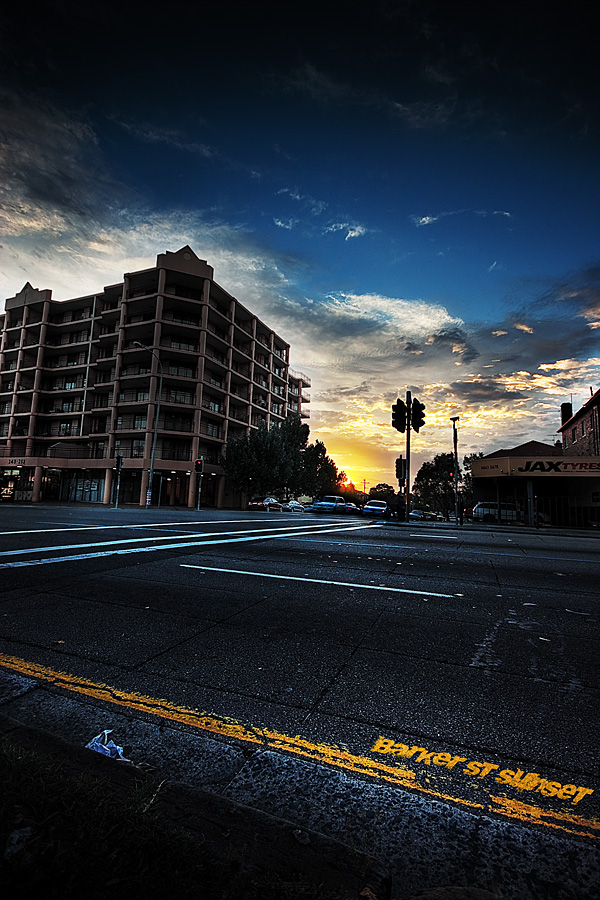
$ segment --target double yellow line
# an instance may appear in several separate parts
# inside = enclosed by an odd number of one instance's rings
[[[30,678],[50,683],[54,687],[179,723],[227,738],[254,744],[273,750],[279,750],[360,775],[383,780],[435,798],[453,802],[474,809],[497,814],[526,823],[544,825],[576,835],[600,839],[600,821],[568,813],[539,807],[508,798],[488,795],[486,803],[475,802],[430,788],[419,783],[415,772],[405,767],[387,764],[371,757],[355,754],[338,746],[312,742],[298,735],[292,736],[267,728],[256,728],[227,717],[219,717],[187,707],[177,705],[168,700],[122,690],[8,655],[0,653],[0,666]]]

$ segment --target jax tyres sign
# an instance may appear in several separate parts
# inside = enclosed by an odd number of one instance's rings
[[[561,477],[568,476],[600,478],[600,457],[568,457],[540,458],[499,457],[497,458],[472,460],[472,477],[529,477],[542,476]]]

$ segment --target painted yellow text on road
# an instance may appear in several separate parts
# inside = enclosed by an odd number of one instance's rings
[[[362,753],[354,753],[344,747],[313,742],[299,735],[291,736],[268,728],[252,726],[227,717],[220,717],[188,707],[180,706],[167,700],[122,690],[111,686],[0,653],[0,665],[27,677],[50,683],[56,688],[87,696],[124,708],[131,709],[196,728],[222,737],[260,745],[348,771],[358,775],[379,779],[437,799],[451,801],[476,811],[491,812],[530,823],[541,824],[574,834],[600,839],[600,821],[561,810],[547,809],[483,792],[482,803],[459,795],[457,783],[444,792],[427,783],[436,779],[425,778],[424,784],[413,769],[396,763],[396,758],[402,758],[419,767],[420,773],[449,770],[449,779],[459,771],[484,780],[491,774],[504,783],[507,776],[517,780],[522,790],[535,790],[539,787],[538,796],[560,796],[575,805],[594,790],[546,780],[535,774],[509,770],[495,771],[500,768],[494,764],[471,761],[457,754],[435,752],[416,745],[410,747],[380,736],[368,752],[376,754],[375,758]],[[534,775],[538,781],[530,788]]]
[[[594,789],[568,783],[564,784],[544,778],[537,773],[506,769],[501,770],[498,764],[476,761],[468,761],[467,758],[443,752],[429,751],[423,747],[415,745],[409,746],[380,736],[371,750],[375,752],[412,760],[423,765],[462,770],[463,774],[483,779],[490,775],[495,782],[513,787],[520,792],[526,791],[539,793],[546,797],[556,797],[562,800],[569,800],[573,806],[577,804],[586,796],[594,793]],[[460,763],[466,764],[463,768]]]

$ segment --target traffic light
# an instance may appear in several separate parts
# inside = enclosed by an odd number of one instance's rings
[[[403,459],[400,455],[395,462],[395,469],[396,477],[399,481],[403,476]]]
[[[203,457],[196,459],[194,465],[195,472],[199,474],[202,474],[204,469],[204,461]]]
[[[406,432],[407,416],[407,411],[406,404],[399,398],[396,403],[392,405],[392,426],[401,432]]]
[[[416,432],[418,432],[425,422],[424,410],[426,405],[422,403],[415,397],[412,402],[411,421],[412,429]]]

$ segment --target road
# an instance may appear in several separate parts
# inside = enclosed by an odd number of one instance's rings
[[[181,780],[196,780],[236,800],[357,842],[397,865],[397,855],[411,847],[414,877],[401,876],[404,891],[431,886],[431,842],[436,846],[437,877],[460,879],[480,867],[482,887],[493,871],[506,896],[524,898],[533,875],[557,886],[551,897],[592,898],[598,888],[600,829],[598,624],[600,557],[594,535],[421,523],[410,525],[310,514],[0,506],[0,710],[55,731],[81,745],[105,728],[136,757]],[[522,865],[504,860],[500,842],[516,836],[524,847]],[[556,871],[560,842],[569,871]],[[472,862],[477,831],[477,866]]]

